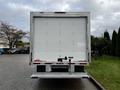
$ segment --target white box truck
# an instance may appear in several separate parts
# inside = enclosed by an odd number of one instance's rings
[[[84,66],[88,65],[91,59],[90,50],[91,52],[90,43],[90,13],[88,12],[31,12],[30,15],[30,31],[31,35],[30,36],[31,40],[30,47],[30,65],[32,65],[36,66],[36,71],[30,76],[33,78],[75,78],[88,77],[88,74],[85,72],[84,67]]]

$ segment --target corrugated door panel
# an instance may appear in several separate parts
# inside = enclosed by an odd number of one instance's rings
[[[74,57],[73,60],[85,60],[87,59],[86,48],[86,18],[34,18],[34,33],[33,55],[33,59],[39,59],[47,61],[47,60],[52,61],[57,61],[57,58],[61,57],[65,57],[65,56],[69,57],[70,56]]]

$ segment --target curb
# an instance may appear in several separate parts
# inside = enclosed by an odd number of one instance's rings
[[[102,85],[91,76],[89,74],[90,78],[89,77],[90,81],[92,81],[99,89],[100,90],[106,90]]]

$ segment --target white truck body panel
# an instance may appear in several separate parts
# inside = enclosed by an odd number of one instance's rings
[[[60,13],[55,13],[45,12],[47,13],[32,12],[31,15],[31,21],[30,25],[31,35],[31,48],[30,52],[31,58],[30,63],[37,59],[42,61],[45,62],[57,62],[57,59],[60,58],[69,57],[73,57],[73,58],[71,62],[77,63],[82,62],[89,62],[91,57],[90,56],[90,18],[89,13],[78,12]],[[62,62],[66,62],[68,61],[64,61]]]

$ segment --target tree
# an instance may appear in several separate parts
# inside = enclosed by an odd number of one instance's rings
[[[102,55],[104,51],[103,50],[105,45],[105,41],[103,37],[97,37],[91,36],[91,44],[92,54],[95,54],[95,56],[101,56]]]
[[[106,54],[110,55],[111,51],[111,42],[110,37],[108,31],[105,31],[104,34],[104,39],[105,43],[104,50],[104,54]]]
[[[117,45],[118,43],[117,48],[117,54],[120,58],[120,28],[119,26],[118,33],[118,42]]]
[[[16,45],[17,48],[22,47],[24,47],[24,45],[23,41],[16,41],[15,45]]]
[[[114,29],[112,36],[112,55],[115,56],[117,55],[117,34],[115,30]]]
[[[7,41],[9,46],[9,49],[12,49],[17,41],[19,41],[26,33],[21,30],[19,30],[12,26],[6,23],[2,22],[1,21],[0,30],[0,38],[2,38],[2,39]]]
[[[110,41],[110,37],[108,31],[105,31],[104,34],[104,38],[109,41]]]

